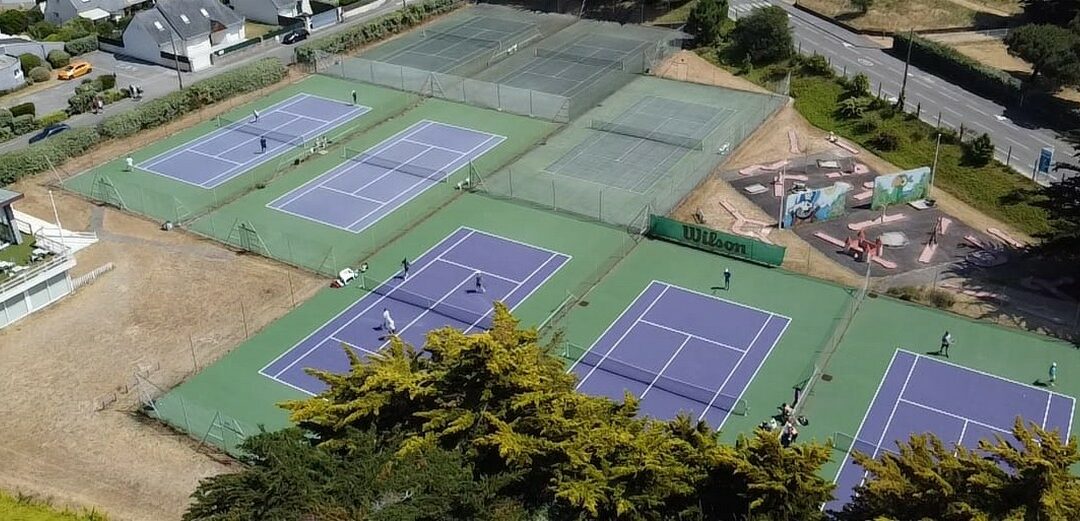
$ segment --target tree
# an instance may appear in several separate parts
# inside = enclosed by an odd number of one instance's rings
[[[1005,40],[1009,53],[1032,64],[1031,81],[1043,81],[1053,88],[1080,84],[1080,37],[1073,30],[1049,24],[1028,24],[1011,31]]]
[[[859,9],[860,13],[865,15],[874,4],[874,0],[851,0],[852,5]]]
[[[683,417],[668,423],[638,416],[638,401],[629,394],[621,402],[577,393],[574,376],[538,342],[535,330],[522,330],[505,307],[497,303],[491,330],[469,335],[448,328],[429,333],[423,351],[394,340],[386,350],[364,362],[346,348],[352,369],[346,374],[309,371],[329,386],[321,396],[283,404],[299,427],[318,441],[317,448],[334,453],[349,453],[356,441],[349,436],[354,432],[374,432],[396,458],[405,458],[433,447],[461,455],[478,482],[484,476],[499,476],[499,496],[530,511],[544,510],[549,519],[708,519],[707,512],[755,513],[774,519],[813,519],[832,486],[817,476],[825,448],[811,443],[791,448],[776,447],[775,434],[734,447],[720,444],[710,426]],[[770,465],[778,468],[754,469],[754,465]]]
[[[969,164],[976,166],[984,166],[990,162],[993,158],[995,150],[994,145],[990,137],[986,132],[979,136],[969,142],[964,144],[964,160]]]
[[[731,35],[734,44],[738,52],[749,55],[751,60],[754,64],[762,64],[773,63],[787,58],[794,54],[793,41],[786,12],[776,5],[755,10],[751,15],[738,19]]]
[[[846,119],[855,119],[863,117],[870,103],[869,99],[856,97],[849,97],[842,100],[838,103],[838,112],[840,116]]]
[[[859,72],[848,81],[846,83],[845,95],[849,97],[865,97],[871,95],[871,84],[868,77],[865,73]]]
[[[721,34],[722,26],[728,15],[728,0],[700,0],[688,16],[686,27],[686,32],[694,36],[697,45],[710,46],[715,44]]]
[[[27,16],[26,12],[18,9],[10,9],[0,13],[0,32],[10,35],[16,35],[24,33],[27,29],[30,23]]]
[[[993,442],[981,440],[976,451],[961,446],[947,447],[933,435],[915,435],[908,442],[898,443],[899,455],[887,451],[877,460],[858,452],[853,453],[855,462],[866,470],[869,478],[856,489],[856,495],[837,517],[842,520],[891,519],[978,520],[983,519],[1080,519],[1080,478],[1071,474],[1070,467],[1080,462],[1076,440],[1062,441],[1058,432],[1049,432],[1033,424],[1027,428],[1018,417],[1013,429],[1013,440],[997,436]]]
[[[1024,7],[1024,15],[1030,21],[1036,23],[1045,23],[1063,26],[1069,23],[1077,17],[1080,13],[1080,0],[1020,0]]]

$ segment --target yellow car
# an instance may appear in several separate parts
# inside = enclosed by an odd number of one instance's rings
[[[90,63],[83,61],[75,61],[59,70],[57,77],[62,80],[68,80],[80,77],[89,73],[93,70]]]

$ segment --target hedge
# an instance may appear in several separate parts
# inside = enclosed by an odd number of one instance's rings
[[[19,135],[25,134],[35,129],[36,127],[36,123],[33,115],[23,115],[17,116],[13,119],[12,128],[14,134]]]
[[[53,124],[59,123],[65,120],[70,116],[64,111],[62,110],[49,113],[36,120],[39,127],[46,127]]]
[[[911,63],[938,75],[976,93],[1007,103],[1011,103],[1020,99],[1021,91],[1021,82],[1002,70],[984,65],[977,61],[964,55],[953,48],[918,36],[911,37],[907,34],[898,33],[893,35],[893,45],[889,52],[904,59],[911,41]]]
[[[9,110],[14,117],[26,114],[32,115],[36,115],[36,108],[33,102],[26,102],[12,106]]]
[[[0,108],[0,127],[7,127],[11,125],[14,116],[10,110],[5,108]]]
[[[83,37],[71,40],[65,43],[64,49],[70,56],[76,56],[90,52],[98,49],[98,43],[96,34]]]
[[[33,146],[0,155],[0,186],[11,184],[22,177],[46,171],[50,168],[50,164],[59,165],[70,158],[82,155],[102,140],[95,128],[81,127],[64,132]]]
[[[49,69],[43,66],[38,66],[31,69],[28,76],[34,83],[38,83],[48,81],[52,77],[51,73]]]
[[[356,49],[374,41],[380,40],[416,26],[430,18],[453,10],[465,4],[459,0],[429,0],[421,4],[408,5],[405,9],[399,10],[361,25],[355,26],[324,37],[314,39],[296,48],[295,53],[297,61],[301,63],[313,63],[320,53],[339,54]]]
[[[47,60],[54,69],[65,67],[70,63],[71,57],[67,52],[59,49],[53,49],[47,55]]]
[[[69,106],[68,111],[72,115],[84,113],[89,111],[93,108],[92,104],[99,94],[95,91],[91,90],[87,90],[76,94],[68,99]]]
[[[29,72],[36,67],[42,66],[42,60],[37,55],[29,53],[25,53],[18,56],[23,73],[25,76],[29,76]]]
[[[132,110],[106,118],[97,126],[102,136],[109,138],[120,138],[130,136],[143,129],[154,128],[174,120],[189,112],[237,95],[254,91],[276,83],[285,78],[287,70],[279,60],[271,57],[262,59],[253,63],[198,82],[183,91],[176,91],[162,97],[149,101]]]

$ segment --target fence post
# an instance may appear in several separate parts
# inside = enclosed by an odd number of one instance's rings
[[[1005,161],[1006,167],[1010,165],[1012,150],[1012,146],[1010,145],[1008,149],[1006,163]]]
[[[939,114],[937,120],[936,128],[940,129],[941,127],[941,122],[942,114],[939,110]]]

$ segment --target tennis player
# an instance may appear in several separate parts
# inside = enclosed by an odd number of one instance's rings
[[[260,142],[261,153],[265,154],[267,147],[267,141],[265,137],[260,137],[259,144]]]
[[[476,271],[474,276],[475,278],[475,291],[482,294],[487,292],[484,287],[482,279],[482,275],[481,271]]]
[[[133,171],[133,158],[129,156],[125,158],[126,167],[126,171],[130,172]]]
[[[257,123],[259,119],[259,113],[257,109],[256,109],[254,110],[253,111],[253,123]]]
[[[384,308],[382,316],[383,320],[383,331],[390,335],[396,335],[396,327],[393,319],[390,313],[387,308]]]
[[[1054,361],[1049,368],[1049,377],[1048,386],[1054,386],[1056,381],[1057,365]]]
[[[409,262],[407,258],[403,258],[401,262],[402,270],[402,279],[405,280],[407,279],[410,266]]]

